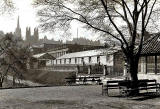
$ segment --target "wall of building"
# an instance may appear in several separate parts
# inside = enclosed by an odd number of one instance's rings
[[[103,70],[106,69],[107,74],[112,75],[124,74],[123,73],[123,69],[124,63],[121,62],[123,62],[122,53],[120,53],[118,52],[113,54],[99,55],[92,56],[93,55],[91,51],[91,54],[90,51],[87,55],[74,55],[70,54],[66,55],[66,59],[64,54],[63,58],[60,58],[53,60],[48,61],[47,64],[46,69],[50,70],[59,71],[78,71],[77,68],[77,66],[83,66],[80,69],[80,70],[83,74],[84,71],[85,73],[91,71],[94,73],[99,72],[102,74],[104,73],[105,74]],[[59,52],[52,51],[49,53],[60,53],[60,52],[58,49]],[[73,57],[75,56],[85,56],[83,57]],[[97,54],[99,53],[98,51],[94,54],[98,53]],[[89,68],[89,67],[91,67],[90,71]],[[90,53],[91,56],[90,57],[89,54]],[[74,56],[71,58],[69,57]]]
[[[106,65],[107,61],[107,56],[100,56],[100,63],[104,65]],[[108,64],[109,64],[109,63],[108,62]]]
[[[78,64],[76,65],[80,64],[84,64],[83,63],[87,65],[92,65],[101,63],[100,64],[102,65],[113,66],[114,62],[113,63],[114,59],[113,61],[113,55],[108,55],[106,56],[99,56],[85,57],[80,57],[66,58],[54,60],[53,61],[55,62],[51,62],[55,65],[55,64]],[[61,63],[60,62],[61,59]]]

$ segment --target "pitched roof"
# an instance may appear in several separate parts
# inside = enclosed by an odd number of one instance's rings
[[[144,42],[141,53],[141,55],[151,55],[160,54],[160,33],[156,33],[156,34]]]
[[[45,59],[43,60],[48,59],[54,59],[56,58],[51,55],[52,54],[47,53],[42,53],[38,54],[32,56],[35,58],[40,59]]]
[[[57,58],[58,59],[73,58],[78,57],[76,58],[81,57],[88,57],[92,56],[90,57],[94,56],[98,56],[110,54],[114,54],[113,53],[118,51],[119,50],[118,46],[117,48],[103,49],[90,50],[84,51],[79,52],[69,53]]]

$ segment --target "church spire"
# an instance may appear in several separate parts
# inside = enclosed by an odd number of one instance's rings
[[[17,24],[17,28],[20,28],[19,17],[18,15]]]
[[[17,37],[23,38],[21,36],[21,31],[19,19],[19,15],[17,21],[17,25],[14,35],[15,33],[16,38]]]

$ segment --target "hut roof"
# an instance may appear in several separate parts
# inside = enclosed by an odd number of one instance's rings
[[[156,34],[144,42],[141,53],[141,55],[153,55],[160,54],[160,33],[156,33]]]
[[[35,58],[44,60],[49,59],[54,59],[56,58],[51,55],[52,54],[46,53],[42,53],[38,54],[32,56]]]
[[[83,51],[79,52],[69,53],[57,58],[58,59],[73,58],[74,58],[77,57],[75,58],[82,57],[87,57],[98,56],[110,54],[114,54],[112,53],[119,51],[117,50],[121,50],[117,47],[116,48],[102,49],[91,50]]]

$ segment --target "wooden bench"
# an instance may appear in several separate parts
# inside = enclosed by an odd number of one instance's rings
[[[107,81],[106,84],[102,84],[102,95],[106,95],[106,93],[109,97],[109,90],[115,89],[119,89],[119,82],[123,81],[121,80],[109,80],[111,81]]]
[[[115,89],[119,90],[119,94],[122,96],[128,96],[131,91],[137,90],[141,91],[139,90],[146,90],[147,92],[147,94],[150,89],[154,89],[156,90],[156,94],[158,94],[160,87],[159,82],[158,84],[156,80],[152,80],[144,79],[142,80],[138,80],[137,86],[138,84],[137,88],[133,88],[133,84],[132,86],[133,83],[129,80],[111,80],[106,82],[106,84],[102,84],[102,95],[107,94],[109,97],[109,90]]]
[[[74,78],[72,77],[70,78],[65,78],[67,85],[72,85],[76,83],[77,82],[82,82],[82,84],[87,84],[87,82],[96,82],[98,84],[102,83],[101,82],[100,77],[78,77]]]
[[[119,82],[119,88],[121,97],[122,96],[128,96],[131,92],[132,91],[136,90],[141,91],[142,90],[146,90],[148,94],[148,91],[151,89],[156,90],[156,94],[158,94],[160,86],[159,83],[158,84],[156,80],[150,80],[146,79],[144,80],[138,80],[137,85],[137,86],[135,89],[132,84],[134,84],[130,81],[125,81]]]
[[[97,82],[99,85],[101,82],[100,77],[96,77],[92,76],[94,77],[77,77],[76,82],[82,82],[82,84],[87,84],[87,82]]]

